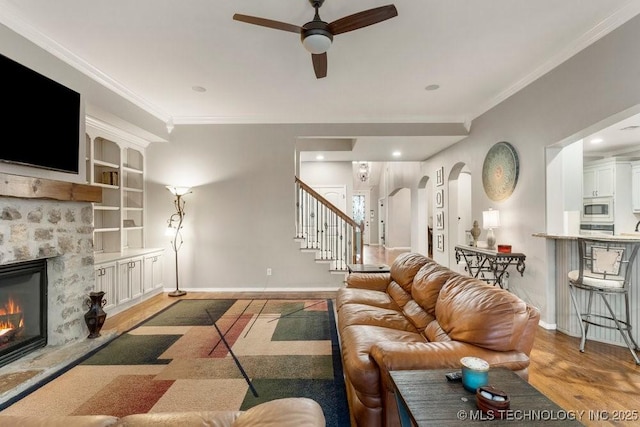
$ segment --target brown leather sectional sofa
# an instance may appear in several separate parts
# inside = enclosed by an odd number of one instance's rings
[[[296,427],[304,426],[313,427],[326,427],[325,418],[321,406],[312,399],[304,398],[282,398],[259,404],[245,411],[201,411],[135,414],[120,418],[106,415],[30,416],[22,416],[0,415],[0,427],[126,427],[188,427],[192,426],[223,427],[258,427],[263,426]]]
[[[460,359],[465,356],[475,356],[487,360],[492,367],[506,367],[528,380],[529,355],[532,348],[540,315],[538,309],[527,304],[510,292],[476,279],[454,272],[419,254],[408,253],[398,256],[392,265],[390,273],[352,273],[347,278],[347,287],[339,289],[336,304],[344,372],[352,420],[358,427],[399,426],[398,412],[388,374],[388,370],[433,369],[448,368],[455,370],[460,368]]]

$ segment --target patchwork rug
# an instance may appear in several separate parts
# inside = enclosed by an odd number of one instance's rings
[[[3,414],[28,415],[104,414],[122,416],[134,413],[212,410],[244,410],[262,402],[283,397],[310,397],[323,407],[328,426],[349,426],[349,417],[334,315],[331,300],[185,300],[177,302],[87,357],[78,364],[2,411]]]

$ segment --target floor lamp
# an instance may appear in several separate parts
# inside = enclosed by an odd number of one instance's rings
[[[179,287],[178,260],[178,252],[183,242],[181,231],[183,221],[185,213],[184,209],[185,203],[183,196],[191,192],[190,187],[181,187],[165,186],[175,197],[174,204],[176,212],[171,215],[168,221],[167,235],[171,236],[172,238],[171,244],[175,254],[176,289],[168,294],[169,296],[176,297],[185,295],[187,291],[180,290]]]

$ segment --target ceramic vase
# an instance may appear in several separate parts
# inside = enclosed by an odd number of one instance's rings
[[[96,292],[91,292],[89,295],[89,299],[86,300],[86,305],[90,308],[84,315],[86,324],[90,332],[87,338],[96,338],[100,336],[100,331],[105,321],[107,315],[103,308],[106,303],[104,296],[105,292],[101,291]]]
[[[481,228],[480,228],[477,220],[475,220],[472,227],[471,231],[470,231],[473,238],[473,242],[472,246],[476,246],[477,248],[477,240],[481,233]]]

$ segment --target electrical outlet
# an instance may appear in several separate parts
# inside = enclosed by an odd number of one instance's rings
[[[271,276],[272,274],[272,270],[271,268],[267,268],[266,272],[267,276]]]

